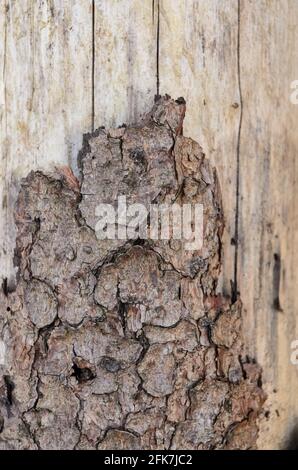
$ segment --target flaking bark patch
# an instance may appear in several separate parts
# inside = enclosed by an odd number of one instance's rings
[[[220,191],[216,174],[197,143],[181,135],[186,103],[165,97],[160,99],[138,125],[109,130],[101,129],[88,136],[80,156],[82,177],[80,186],[69,169],[62,168],[53,176],[33,171],[23,182],[17,203],[15,219],[18,231],[16,254],[19,270],[17,290],[3,297],[4,308],[0,320],[1,339],[5,345],[5,361],[0,367],[0,447],[6,449],[113,449],[249,449],[255,447],[257,434],[257,418],[264,400],[259,367],[243,355],[241,328],[241,300],[233,304],[215,293],[221,262],[221,240],[223,225]],[[201,203],[204,207],[204,244],[202,250],[186,251],[182,241],[144,241],[98,240],[95,235],[95,208],[100,202],[114,204],[118,196],[125,194],[129,203]]]

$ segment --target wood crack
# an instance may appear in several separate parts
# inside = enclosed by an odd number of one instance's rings
[[[156,100],[157,102],[160,97],[160,71],[159,67],[160,61],[160,0],[157,0],[157,15],[156,36],[156,91],[155,102]],[[155,0],[152,0],[152,19],[154,25],[155,15]]]
[[[92,125],[91,123],[92,131],[93,133],[95,129],[95,51],[96,53],[95,46],[95,0],[92,0],[92,104],[91,119]]]
[[[238,87],[240,103],[240,111],[238,131],[236,154],[236,199],[235,222],[235,231],[234,240],[235,244],[234,271],[234,278],[232,284],[232,301],[235,302],[238,296],[238,266],[239,244],[239,214],[240,192],[240,162],[241,140],[242,127],[243,115],[243,98],[242,94],[241,73],[241,59],[240,55],[241,51],[241,39],[240,35],[241,31],[241,0],[238,0],[238,28],[237,51],[237,65]]]

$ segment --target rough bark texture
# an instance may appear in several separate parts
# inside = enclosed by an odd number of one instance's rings
[[[7,293],[5,310],[0,318],[2,348],[5,352],[0,385],[0,448],[83,449],[87,448],[110,449],[249,449],[255,446],[257,435],[257,418],[264,400],[259,367],[243,354],[240,299],[233,304],[215,292],[221,264],[221,240],[223,225],[220,192],[215,170],[211,168],[198,143],[181,135],[185,106],[183,98],[176,101],[164,96],[138,125],[107,130],[101,129],[86,137],[80,156],[82,176],[80,185],[67,167],[50,176],[34,171],[23,182],[16,208],[17,239],[16,258],[19,268],[19,281],[15,292]],[[204,207],[204,245],[200,251],[186,251],[181,241],[98,240],[95,235],[95,206],[103,202],[114,204],[118,196],[125,194],[128,202],[155,203],[202,203]]]

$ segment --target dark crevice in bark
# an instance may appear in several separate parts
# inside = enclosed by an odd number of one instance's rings
[[[5,277],[2,282],[2,290],[6,298],[8,295],[8,281],[7,277]]]
[[[10,376],[8,375],[4,375],[3,377],[6,388],[6,398],[7,406],[10,407],[13,405],[13,393],[15,386],[15,385]]]
[[[94,379],[95,378],[95,374],[92,371],[92,370],[86,367],[83,367],[81,368],[74,363],[73,366],[73,370],[74,370],[73,374],[76,379],[79,383],[82,383],[87,382]]]

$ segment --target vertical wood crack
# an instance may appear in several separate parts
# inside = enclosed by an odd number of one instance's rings
[[[3,172],[4,178],[2,179],[3,189],[3,198],[2,202],[4,226],[1,236],[3,237],[1,249],[1,257],[3,257],[5,265],[4,270],[6,276],[8,273],[8,263],[6,255],[7,249],[7,240],[9,240],[9,214],[10,210],[9,205],[9,185],[11,177],[9,170],[7,146],[8,144],[8,113],[7,76],[7,50],[8,30],[10,7],[8,3],[6,3],[4,13],[4,33],[3,56],[3,66],[2,70],[3,84],[3,95],[4,99],[3,114],[2,118],[4,123],[3,127],[5,130],[5,137],[2,135],[3,157]],[[8,285],[8,278],[3,276],[3,287],[8,291],[7,287]]]
[[[238,293],[238,266],[239,244],[239,220],[240,186],[240,161],[241,139],[242,128],[243,114],[243,98],[242,94],[241,71],[241,59],[240,55],[241,39],[241,0],[238,0],[238,27],[237,50],[237,67],[238,85],[240,105],[240,111],[238,133],[236,155],[236,199],[235,222],[235,233],[234,237],[235,245],[234,270],[234,278],[232,284],[232,300],[234,303],[237,299]]]
[[[92,103],[91,118],[91,122],[92,132],[94,132],[95,128],[95,0],[92,0],[92,73]]]
[[[159,70],[160,54],[160,0],[157,0],[157,16],[156,37],[156,92],[155,101],[159,100],[160,94],[160,74]],[[155,0],[152,0],[152,20],[154,24],[155,14]]]

